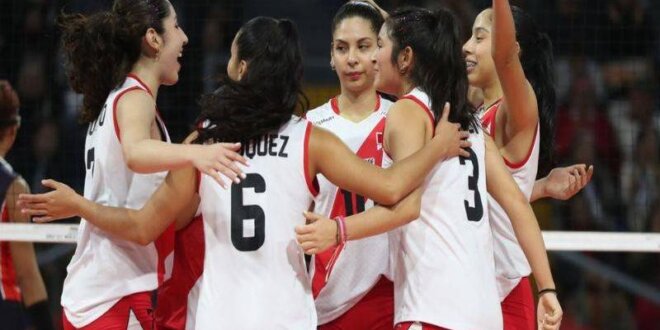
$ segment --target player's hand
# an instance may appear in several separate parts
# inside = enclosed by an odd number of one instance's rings
[[[537,313],[537,317],[538,329],[543,330],[554,330],[560,328],[563,312],[556,295],[557,294],[548,292],[543,294],[539,298]]]
[[[469,157],[470,156],[469,152],[464,149],[468,148],[472,145],[468,139],[470,135],[469,132],[459,130],[461,129],[460,124],[449,122],[448,118],[450,110],[450,106],[449,103],[445,103],[441,118],[436,126],[434,139],[440,140],[439,144],[445,149],[445,155],[444,159],[448,159],[457,156]]]
[[[544,186],[545,195],[552,198],[560,200],[566,200],[571,198],[587,185],[590,181],[593,175],[594,170],[593,165],[588,167],[584,164],[571,165],[573,166],[554,168],[548,175],[544,181],[545,188]]]
[[[320,253],[337,244],[337,225],[335,221],[315,213],[309,212],[302,212],[307,221],[307,224],[303,226],[298,226],[295,228],[296,234],[296,239],[306,254],[310,255]]]
[[[247,161],[244,157],[237,153],[241,147],[241,143],[217,143],[208,145],[196,145],[191,159],[193,166],[201,172],[210,176],[224,188],[228,186],[221,177],[223,176],[231,181],[229,182],[240,183],[240,178],[245,178],[244,172],[236,165],[240,163],[247,166]]]
[[[32,217],[33,222],[47,222],[67,218],[78,215],[77,211],[81,199],[84,199],[67,185],[53,180],[49,179],[47,180],[42,180],[42,185],[53,190],[47,193],[37,194],[20,194],[17,201],[17,207],[20,208],[22,213]]]

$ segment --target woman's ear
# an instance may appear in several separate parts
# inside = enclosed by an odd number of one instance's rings
[[[154,28],[149,28],[145,34],[144,39],[143,39],[147,50],[149,54],[157,58],[159,57],[161,48],[163,47],[163,41],[162,37],[158,34]]]
[[[403,75],[405,75],[411,68],[413,64],[414,57],[414,53],[411,47],[410,46],[406,46],[403,50],[400,51],[398,56],[397,59],[397,65],[399,69],[399,73]]]

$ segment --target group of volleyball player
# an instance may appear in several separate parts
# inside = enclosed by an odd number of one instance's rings
[[[554,101],[550,42],[527,15],[504,0],[496,0],[475,19],[472,36],[463,46],[455,19],[447,10],[399,9],[387,14],[372,1],[344,3],[333,19],[330,64],[340,80],[341,94],[301,117],[294,114],[308,107],[302,89],[303,58],[295,25],[290,20],[258,17],[246,22],[233,39],[227,73],[216,91],[203,96],[195,131],[181,144],[171,143],[155,102],[159,87],[176,83],[187,37],[177,23],[174,7],[166,0],[115,0],[112,10],[88,16],[70,15],[61,17],[63,47],[72,88],[83,95],[82,117],[89,125],[85,149],[86,180],[84,198],[60,182],[45,180],[50,193],[19,196],[21,211],[38,223],[81,215],[76,253],[69,265],[62,298],[65,329],[193,329],[558,329],[562,315],[541,234],[529,201],[545,197],[568,199],[588,182],[594,169],[581,165],[554,169],[546,178],[536,181],[538,168],[551,162]],[[536,309],[528,275],[534,275],[539,301]],[[314,256],[306,263],[304,253]]]

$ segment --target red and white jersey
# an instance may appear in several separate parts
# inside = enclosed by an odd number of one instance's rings
[[[495,281],[491,228],[489,222],[486,182],[484,133],[479,130],[470,135],[472,145],[469,158],[455,157],[437,164],[430,173],[423,184],[420,218],[391,232],[390,241],[394,267],[395,305],[395,324],[408,321],[417,321],[451,329],[502,329],[502,314]],[[404,97],[416,102],[434,119],[428,95],[416,89]]]
[[[82,218],[78,232],[76,251],[67,268],[68,274],[65,280],[61,302],[68,320],[76,327],[83,327],[98,318],[123,297],[134,293],[153,290],[157,288],[164,272],[164,261],[162,257],[170,253],[173,243],[173,226],[169,229],[155,242],[145,246],[120,239],[103,231]],[[85,146],[85,160],[86,174],[84,190],[84,198],[103,205],[136,209],[141,208],[165,178],[167,171],[151,174],[137,174],[129,169],[123,156],[119,128],[116,118],[116,105],[121,96],[131,90],[142,89],[151,94],[148,88],[135,76],[129,75],[121,86],[110,93],[97,119],[89,125]],[[166,128],[158,115],[156,119],[162,140],[170,142]]]
[[[317,321],[310,281],[305,264],[304,255],[296,240],[295,227],[306,222],[301,212],[309,208],[318,189],[307,177],[307,142],[313,125],[306,120],[294,116],[277,131],[243,144],[241,154],[248,159],[249,167],[242,167],[247,178],[225,190],[209,176],[203,175],[199,183],[200,207],[204,221],[205,257],[200,296],[197,307],[195,327],[201,329],[315,329]]]
[[[500,299],[504,300],[513,289],[517,286],[521,279],[531,273],[531,268],[518,242],[510,220],[505,211],[493,198],[489,196],[489,214],[493,233],[495,260],[495,269]],[[518,186],[529,201],[531,196],[536,178],[538,167],[540,147],[540,139],[539,128],[537,124],[534,140],[525,159],[518,163],[513,163],[504,158],[505,163]],[[481,113],[481,121],[488,134],[495,138],[496,130],[496,114],[501,104],[500,100]]]
[[[363,239],[347,242],[333,269],[332,274],[326,281],[326,266],[329,262],[335,249],[330,249],[325,252],[314,256],[313,279],[313,289],[319,324],[325,324],[339,317],[360,301],[378,281],[381,275],[387,275],[389,259],[388,235],[387,233]],[[319,107],[308,112],[306,116],[313,124],[326,129],[338,136],[347,146],[361,158],[377,166],[382,166],[383,148],[383,137],[387,112],[393,103],[379,96],[376,107],[371,115],[357,123],[340,116],[336,97]],[[341,215],[349,216],[373,207],[373,201],[337,187],[320,174],[318,177],[320,192],[315,201],[315,212],[331,218]]]
[[[21,291],[17,281],[13,259],[11,253],[9,241],[0,241],[0,301],[13,301],[17,302],[22,300]],[[0,223],[6,223],[10,222],[8,211],[5,201],[7,194],[11,193],[8,189],[17,177],[10,164],[0,157],[0,198],[3,200],[0,208]]]

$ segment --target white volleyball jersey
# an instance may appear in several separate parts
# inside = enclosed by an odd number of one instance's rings
[[[510,220],[505,211],[493,198],[489,196],[489,214],[493,233],[495,260],[495,269],[500,299],[504,300],[513,289],[517,286],[521,279],[531,273],[531,268],[523,251],[518,242]],[[538,167],[540,147],[540,137],[538,124],[533,144],[530,148],[526,158],[520,162],[514,163],[504,159],[506,165],[520,189],[528,200],[531,196],[536,178]],[[496,132],[496,114],[502,102],[500,100],[481,113],[481,123],[494,140]]]
[[[134,293],[153,290],[157,288],[164,266],[162,258],[170,250],[173,243],[173,230],[169,229],[156,242],[144,246],[120,239],[103,231],[82,218],[78,232],[76,251],[67,268],[68,274],[65,280],[61,302],[68,320],[76,327],[81,327],[90,323],[102,315],[123,297]],[[88,126],[85,147],[85,162],[86,174],[84,190],[84,198],[103,205],[136,209],[141,208],[164,179],[167,172],[162,172],[151,174],[136,174],[129,169],[123,156],[118,124],[116,120],[116,107],[118,99],[127,92],[138,89],[144,90],[151,94],[148,88],[135,76],[129,75],[122,85],[110,93],[97,119]],[[158,115],[156,119],[162,140],[170,142],[167,130]]]
[[[489,223],[485,163],[485,145],[483,132],[479,130],[470,135],[471,146],[469,158],[455,157],[437,164],[430,173],[423,184],[420,218],[391,232],[390,241],[394,267],[395,305],[395,323],[410,321],[419,321],[446,328],[459,330],[488,329],[502,329],[502,315],[495,282],[491,229]],[[429,97],[424,92],[416,89],[404,97],[415,101],[433,118]]]
[[[319,324],[324,324],[332,321],[346,312],[363,298],[379,280],[381,275],[390,277],[387,271],[389,267],[388,234],[384,234],[347,242],[335,264],[331,276],[326,280],[326,266],[330,261],[335,249],[329,249],[323,253],[315,255],[312,269],[313,289]],[[361,158],[376,166],[382,166],[383,148],[383,138],[386,116],[392,102],[379,96],[376,107],[371,115],[357,123],[344,118],[340,114],[336,97],[319,107],[308,112],[306,117],[314,124],[330,131],[336,135],[355,153]],[[320,192],[315,201],[315,212],[331,218],[341,215],[349,216],[373,207],[374,203],[367,198],[339,188],[323,176],[318,176]]]
[[[307,142],[312,126],[307,120],[293,116],[291,120],[277,131],[247,143],[243,143],[241,154],[247,158],[250,165],[243,168],[247,177],[238,184],[234,184],[228,189],[224,189],[206,174],[202,176],[199,189],[201,199],[200,207],[204,221],[205,249],[204,267],[195,323],[196,329],[315,329],[317,322],[310,282],[304,259],[304,253],[297,243],[294,228],[306,222],[301,212],[309,208],[318,189],[307,178]]]

